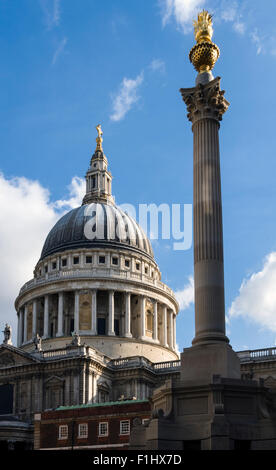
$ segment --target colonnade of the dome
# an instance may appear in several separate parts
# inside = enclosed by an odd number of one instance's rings
[[[60,291],[56,293],[35,297],[21,306],[18,312],[18,346],[30,343],[37,334],[44,339],[69,336],[74,332],[81,335],[90,335],[117,336],[151,342],[175,350],[176,346],[175,336],[176,332],[175,324],[176,320],[176,311],[164,303],[159,302],[156,298],[137,294],[135,292],[110,289],[78,289]]]

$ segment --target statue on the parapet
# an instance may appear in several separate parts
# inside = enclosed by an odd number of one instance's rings
[[[5,329],[3,331],[4,335],[4,339],[3,344],[7,344],[11,345],[12,344],[11,339],[11,335],[12,331],[11,326],[6,323],[5,325]]]
[[[35,346],[35,351],[40,352],[42,351],[42,342],[41,338],[38,333],[37,333],[35,337],[34,338],[33,342]]]
[[[72,340],[71,345],[76,346],[80,346],[80,337],[75,331],[73,332],[72,333]]]

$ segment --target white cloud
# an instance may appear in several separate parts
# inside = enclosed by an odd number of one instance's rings
[[[263,50],[262,42],[258,32],[256,28],[250,35],[253,42],[256,46],[257,50],[257,55],[259,55]]]
[[[205,0],[161,0],[160,3],[162,11],[162,23],[164,27],[169,21],[172,17],[176,21],[177,25],[181,28],[184,33],[190,32],[193,26],[193,20],[195,20],[199,11],[201,10],[205,3]]]
[[[85,181],[77,177],[73,178],[69,188],[70,196],[67,200],[51,202],[49,191],[37,181],[29,180],[23,177],[16,177],[8,180],[0,172],[0,250],[1,256],[0,287],[1,291],[0,302],[0,332],[5,322],[11,323],[13,331],[13,344],[16,344],[16,314],[14,308],[14,301],[22,285],[33,277],[33,270],[39,258],[44,241],[49,231],[62,214],[80,204],[85,191]]]
[[[239,21],[236,21],[233,25],[234,30],[238,33],[242,35],[245,33],[246,27],[244,23],[238,20]]]
[[[194,301],[194,280],[192,276],[189,276],[189,282],[185,285],[183,289],[175,292],[176,297],[178,301],[180,308],[180,310],[185,310],[190,307],[190,306]]]
[[[165,72],[165,62],[163,60],[159,59],[153,59],[149,66],[149,67],[153,72],[157,71],[161,71],[159,72],[163,73]]]
[[[60,0],[41,0],[40,2],[44,17],[45,24],[47,29],[50,30],[59,25],[61,12],[60,9]]]
[[[67,43],[67,39],[65,36],[60,42],[57,47],[55,52],[53,56],[52,63],[52,65],[56,65],[55,64],[62,53],[63,52],[65,47]]]
[[[142,84],[144,77],[143,71],[134,79],[124,78],[119,89],[118,94],[113,97],[113,112],[109,118],[114,121],[119,121],[124,118],[126,114],[133,106],[139,99],[138,90],[139,86]]]
[[[265,258],[263,266],[261,270],[255,273],[253,273],[249,279],[244,279],[239,290],[239,294],[232,303],[229,312],[230,319],[236,317],[243,317],[248,319],[264,328],[274,332],[276,331],[276,256],[276,252],[272,252]]]

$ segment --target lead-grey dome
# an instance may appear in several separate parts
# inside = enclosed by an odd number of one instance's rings
[[[139,226],[135,220],[115,205],[107,203],[95,203],[97,204],[85,205],[72,210],[63,216],[55,225],[49,233],[44,244],[41,255],[41,259],[53,254],[68,250],[83,248],[91,249],[100,247],[104,248],[127,249],[146,255],[153,259],[153,253],[151,244],[144,232]],[[87,232],[95,232],[97,226],[101,236],[93,239],[87,238]],[[88,225],[85,224],[90,221]],[[89,215],[86,215],[88,211]]]

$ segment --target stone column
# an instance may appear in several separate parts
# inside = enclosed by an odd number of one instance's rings
[[[58,295],[58,322],[57,337],[60,337],[64,335],[63,328],[63,303],[64,299],[63,292],[59,292]]]
[[[141,296],[140,301],[140,321],[141,319],[140,326],[140,339],[146,339],[145,333],[146,329],[146,321],[145,308],[146,300],[145,296]]]
[[[75,296],[74,313],[74,330],[78,335],[79,333],[79,292],[77,291],[75,291]]]
[[[19,311],[18,320],[18,332],[17,345],[18,347],[21,346],[22,342],[23,328],[23,314],[22,307]]]
[[[167,334],[167,307],[165,306],[163,306],[163,346],[168,347]]]
[[[124,336],[130,338],[132,337],[131,330],[131,293],[129,292],[128,291],[125,295],[125,329]]]
[[[97,335],[97,290],[93,290],[92,293],[91,312],[91,334],[93,335]]]
[[[194,88],[180,90],[188,111],[188,118],[192,123],[192,127],[194,138],[194,160],[193,164],[194,182],[193,210],[194,236],[194,274],[195,296],[195,336],[192,343],[192,347],[184,350],[181,356],[181,380],[211,381],[214,375],[232,378],[240,378],[240,360],[229,345],[229,341],[225,333],[224,269],[221,188],[219,142],[219,133],[220,121],[229,104],[224,97],[224,91],[220,91],[220,78],[218,77],[204,84],[200,83]],[[199,73],[198,82],[201,77]]]
[[[23,338],[23,342],[24,344],[27,340],[27,322],[28,308],[27,304],[25,304],[24,309],[24,329]]]
[[[48,338],[49,334],[49,297],[47,294],[44,298],[44,324],[43,335],[43,339],[44,339]]]
[[[158,303],[155,299],[154,304],[153,322],[153,340],[157,342],[158,340]]]
[[[188,110],[188,118],[192,123],[192,128],[194,136],[194,268],[195,298],[195,337],[192,344],[221,342],[228,342],[225,332],[224,277],[222,215],[220,167],[219,140],[218,133],[222,116],[230,104],[224,98],[224,92],[220,90],[220,79],[217,78],[204,85],[199,85],[191,89],[180,89],[181,93]]]
[[[171,310],[169,310],[169,333],[168,344],[170,348],[173,348],[173,311]]]
[[[32,320],[32,335],[34,338],[37,332],[37,302],[36,298],[33,302]]]
[[[176,315],[177,314],[173,313],[173,349],[176,350]]]
[[[108,323],[108,336],[113,336],[115,335],[114,326],[114,291],[110,290],[109,292],[108,290],[109,300],[109,306]]]

